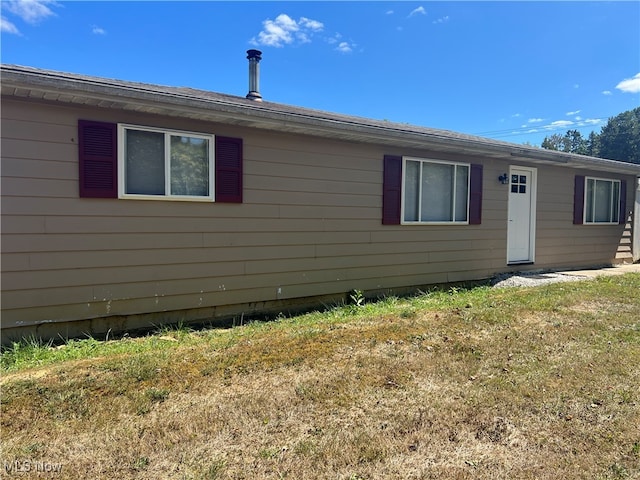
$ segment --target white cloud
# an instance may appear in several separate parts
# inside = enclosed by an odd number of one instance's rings
[[[445,23],[449,21],[449,16],[445,16],[433,21],[433,24],[440,24]]]
[[[98,26],[94,25],[92,28],[92,33],[98,35],[106,35],[106,31],[102,28]]]
[[[424,7],[422,6],[420,6],[410,12],[409,17],[412,17],[416,15],[426,15],[427,13]]]
[[[608,90],[604,90],[603,92],[602,90],[602,94],[606,96],[608,96],[612,95],[612,92]]]
[[[4,12],[16,17],[25,22],[34,25],[50,16],[56,16],[49,6],[56,7],[60,6],[55,0],[2,0],[0,4]],[[0,31],[11,34],[22,35],[12,19],[11,20],[4,15],[0,16]]]
[[[530,118],[528,121],[528,123],[539,123],[544,121],[544,119],[540,118]]]
[[[309,43],[313,34],[323,30],[324,26],[321,22],[304,17],[302,17],[297,21],[285,14],[279,14],[275,20],[268,19],[263,22],[263,29],[258,35],[250,40],[250,44],[278,47],[295,43]]]
[[[581,112],[581,110],[578,110],[574,111],[566,112],[566,115],[569,116],[576,115]]]
[[[299,23],[303,28],[305,28],[309,29],[313,31],[322,31],[324,27],[323,23],[320,22],[315,20],[309,19],[305,17],[301,17]]]
[[[1,16],[0,19],[0,31],[6,33],[15,34],[19,35],[20,33],[17,27],[11,22],[3,16]]]
[[[640,93],[640,72],[633,77],[628,79],[625,79],[618,83],[615,88],[628,93]]]
[[[9,12],[17,16],[27,23],[35,24],[50,16],[54,16],[55,14],[47,5],[58,6],[58,4],[53,0],[11,0],[3,2],[3,7]]]
[[[575,124],[574,123],[573,121],[565,120],[560,120],[552,122],[550,124],[545,126],[546,129],[552,129],[565,128]]]
[[[298,32],[297,34],[296,32],[296,37],[299,43],[311,43],[311,39],[309,35],[306,33],[302,32]]]
[[[342,53],[351,53],[353,45],[351,45],[347,42],[340,42],[336,48],[336,50]]]
[[[592,127],[603,123],[603,119],[584,119],[580,117],[576,117],[575,121],[567,120],[557,120],[539,127],[537,131],[544,131],[567,130],[572,128],[587,127]]]
[[[394,13],[394,11],[392,10],[388,10],[386,13],[386,15],[393,15]]]

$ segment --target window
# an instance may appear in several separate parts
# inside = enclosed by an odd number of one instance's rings
[[[527,176],[523,175],[511,174],[511,193],[526,194],[527,192]]]
[[[402,212],[403,223],[468,223],[469,198],[470,164],[449,163],[411,158],[405,158],[403,167]]]
[[[187,200],[213,200],[213,152],[214,136],[194,133],[170,131],[126,125],[119,125],[119,146],[120,178],[119,193],[121,197],[168,198]]]
[[[404,221],[403,206],[405,202],[405,181],[406,163],[403,156],[386,154],[383,160],[382,216],[382,225],[419,224],[430,224],[443,222],[423,222],[418,220],[420,212],[416,216],[415,212],[420,204],[419,196],[422,186],[420,179],[416,182],[416,178],[409,178],[409,186],[413,186],[414,192],[413,197],[407,193],[411,206],[407,207],[409,211],[414,210],[414,221]],[[458,197],[456,204],[450,211],[458,213],[460,217],[467,213],[467,221],[457,221],[461,224],[478,225],[482,224],[483,169],[483,164],[468,164],[427,160],[412,158],[405,158],[409,162],[419,162],[419,167],[410,164],[414,174],[421,173],[423,166],[422,161],[430,165],[437,164],[451,167],[456,165],[460,171],[456,171],[451,178],[458,179],[457,187],[447,189],[450,194],[456,192]],[[465,168],[468,176],[468,189],[461,188],[465,181],[459,181],[464,174]],[[467,201],[468,211],[464,213],[461,206],[465,203],[463,198],[464,194],[468,197]],[[424,199],[430,198],[428,192]],[[453,223],[448,219],[446,223]]]
[[[615,224],[619,223],[620,215],[620,189],[621,182],[618,180],[614,180],[586,177],[584,205],[584,223],[589,224]]]
[[[83,198],[116,198],[213,201],[224,203],[243,203],[243,139],[209,134],[172,131],[155,128],[86,120],[78,120],[79,175],[79,196]]]

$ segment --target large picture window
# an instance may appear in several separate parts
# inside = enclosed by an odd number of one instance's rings
[[[470,164],[449,163],[411,158],[405,158],[403,172],[403,202],[402,215],[403,223],[468,223]]]
[[[167,198],[187,200],[213,200],[214,172],[214,136],[196,133],[171,131],[128,125],[119,125],[119,152],[120,170],[119,194],[122,197],[155,198]]]
[[[584,216],[586,224],[615,224],[619,223],[620,215],[620,188],[621,182],[616,180],[586,177],[585,181]]]

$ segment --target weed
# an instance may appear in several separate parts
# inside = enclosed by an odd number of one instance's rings
[[[151,406],[152,404],[146,396],[142,395],[135,395],[131,402],[131,409],[136,415],[141,416],[145,415],[151,412]]]
[[[164,401],[168,398],[170,391],[167,389],[148,388],[145,392],[145,396],[152,402],[157,402],[159,403]]]
[[[623,466],[618,464],[619,463],[615,463],[610,466],[610,469],[613,476],[612,478],[618,480],[629,478],[629,473],[627,469]]]
[[[182,320],[181,320],[174,324],[166,324],[156,328],[155,334],[158,336],[174,338],[180,340],[186,337],[191,333],[193,333],[193,329],[192,329]]]
[[[408,319],[416,318],[418,314],[416,310],[412,308],[405,308],[407,309],[402,310],[399,315],[401,318]]]
[[[364,294],[362,290],[355,289],[350,293],[349,297],[351,301],[352,304],[357,307],[360,307],[364,306],[365,302],[365,298]]]
[[[159,363],[157,357],[150,354],[144,354],[140,355],[131,355],[127,358],[119,362],[119,368],[126,378],[140,382],[153,380],[159,373]]]
[[[65,390],[52,391],[48,393],[46,403],[46,408],[50,415],[59,420],[81,419],[89,415],[89,401],[86,390],[74,388],[64,389]]]
[[[258,453],[261,459],[272,459],[277,458],[281,451],[281,449],[274,447],[268,447],[266,448],[260,449]]]
[[[153,404],[162,403],[168,399],[170,392],[168,388],[161,388],[151,387],[142,392],[132,391],[125,389],[121,390],[117,389],[113,390],[119,394],[125,394],[128,392],[131,410],[137,415],[146,415],[151,411]]]
[[[385,452],[379,442],[375,442],[371,436],[365,433],[357,434],[353,440],[354,449],[357,449],[357,463],[362,464],[377,462],[383,460],[385,456]]]
[[[28,445],[24,447],[23,451],[26,456],[32,456],[44,450],[45,445],[41,442],[37,442]]]
[[[294,447],[293,451],[296,455],[300,455],[307,456],[316,454],[318,450],[318,447],[316,442],[308,440],[302,440]]]
[[[617,392],[619,399],[620,400],[618,400],[620,404],[626,404],[633,405],[635,402],[635,393],[633,389],[629,388],[623,388],[625,389],[621,389]]]
[[[218,459],[213,461],[206,469],[203,475],[203,480],[215,480],[219,478],[224,471],[226,466],[226,462],[222,459]]]
[[[137,471],[141,470],[145,470],[149,465],[149,458],[144,456],[136,458],[132,463],[131,466],[132,469]]]
[[[31,362],[36,363],[44,357],[46,357],[46,352],[50,349],[53,344],[52,340],[45,342],[34,336],[30,336],[18,342],[14,342],[8,347],[3,347],[1,351],[0,364],[4,370],[13,367],[18,367],[25,363]]]

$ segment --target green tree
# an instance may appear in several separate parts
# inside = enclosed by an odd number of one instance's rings
[[[587,142],[587,155],[595,157],[599,157],[600,147],[600,139],[598,134],[592,131],[589,135]]]
[[[567,139],[565,136],[558,134],[552,134],[551,136],[545,137],[541,145],[545,149],[564,152],[568,151],[568,146]]]
[[[579,154],[640,164],[640,107],[627,111],[609,119],[606,125],[602,128],[600,133],[591,132],[587,138],[582,137],[581,133],[576,130],[569,130],[564,135],[554,134],[544,138],[541,147],[546,149]]]
[[[599,157],[623,161],[633,163],[640,163],[640,107],[624,112],[614,117],[610,118],[599,134]]]
[[[589,142],[587,139],[583,138],[580,132],[576,130],[568,130],[565,135],[553,134],[549,137],[545,137],[542,143],[542,148],[569,153],[573,153],[585,155],[588,154],[589,148]]]
[[[577,130],[568,130],[565,136],[568,141],[568,151],[571,153],[586,155],[588,151],[588,141],[582,137],[581,133]]]

